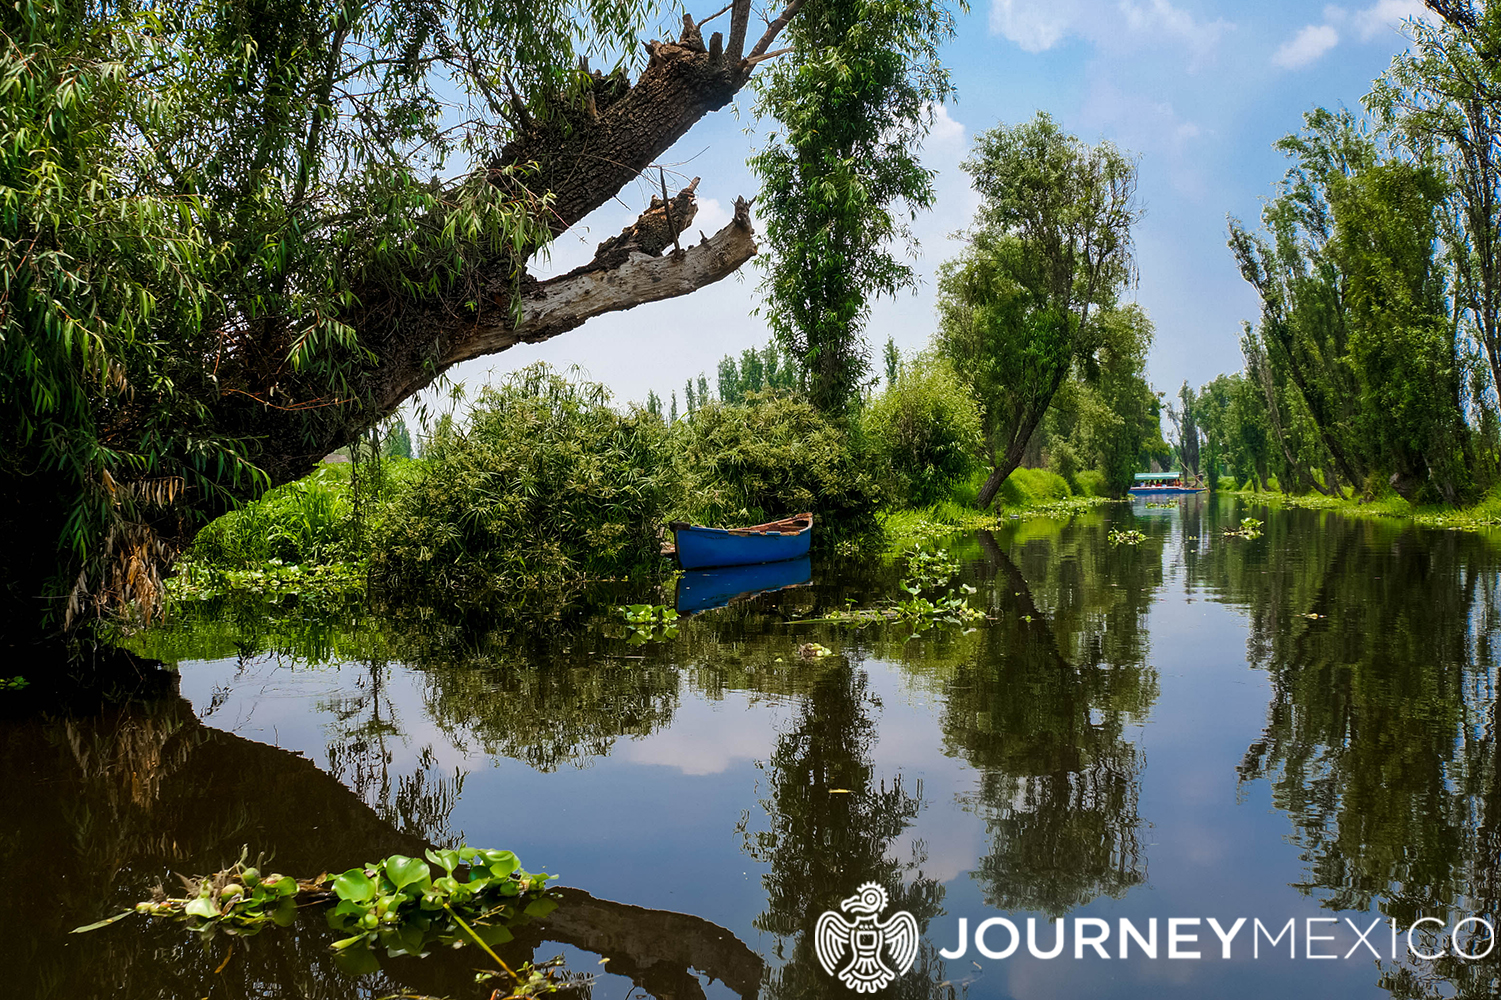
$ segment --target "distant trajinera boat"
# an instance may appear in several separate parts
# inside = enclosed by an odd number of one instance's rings
[[[1166,471],[1154,473],[1139,473],[1135,475],[1135,484],[1128,491],[1130,495],[1141,497],[1193,494],[1204,492],[1206,487],[1186,484],[1182,473],[1177,471]]]
[[[674,531],[678,564],[685,570],[776,562],[799,558],[809,554],[813,519],[812,513],[804,513],[786,519],[748,527],[716,528],[673,522],[668,526]]]

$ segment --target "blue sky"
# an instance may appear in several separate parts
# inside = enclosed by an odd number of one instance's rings
[[[1400,22],[1424,11],[1420,0],[1363,0],[1345,6],[1215,0],[988,0],[958,18],[958,33],[943,55],[958,88],[958,101],[943,109],[922,157],[937,173],[938,204],[915,224],[923,249],[915,265],[924,280],[915,294],[875,302],[867,335],[876,352],[889,336],[909,352],[924,347],[934,328],[934,268],[957,249],[946,236],[967,224],[977,202],[959,166],[975,133],[1001,123],[1017,123],[1043,108],[1085,141],[1108,139],[1138,156],[1144,217],[1136,232],[1140,282],[1135,294],[1157,326],[1148,374],[1156,389],[1174,393],[1185,379],[1196,385],[1239,367],[1239,324],[1258,315],[1257,301],[1239,276],[1225,244],[1226,214],[1253,221],[1286,165],[1270,144],[1299,125],[1302,113],[1316,105],[1358,107],[1371,82],[1407,44]],[[752,262],[738,276],[680,299],[606,316],[542,345],[524,346],[456,367],[453,377],[473,387],[540,358],[560,366],[577,365],[613,389],[618,403],[643,399],[649,388],[664,396],[703,370],[712,378],[720,356],[766,342],[765,323],[755,315],[760,274]],[[661,161],[682,179],[701,176],[698,228],[711,234],[728,220],[728,207],[737,195],[753,196],[757,186],[743,162],[768,126],[751,119],[752,96],[744,92],[737,104],[700,122]],[[594,245],[633,220],[651,195],[643,183],[605,206],[557,243],[550,265],[532,268],[539,275],[565,270],[592,257]]]

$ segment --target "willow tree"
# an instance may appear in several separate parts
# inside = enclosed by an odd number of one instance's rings
[[[758,37],[749,34],[751,0],[733,0],[724,36],[685,16],[674,40],[636,43],[656,9],[652,0],[543,0],[523,5],[471,0],[191,0],[185,3],[20,0],[0,7],[0,463],[0,526],[8,545],[0,618],[9,636],[39,635],[118,603],[155,604],[162,570],[204,522],[241,500],[299,476],[460,361],[562,334],[601,314],[689,292],[729,275],[756,252],[746,204],[738,200],[734,220],[699,245],[679,247],[677,237],[694,219],[696,182],[654,201],[633,226],[600,244],[593,261],[546,281],[528,275],[527,260],[623,188],[704,115],[727,104],[746,83],[805,0],[792,0]],[[590,71],[590,56],[630,52],[639,64]]]
[[[1136,164],[1107,141],[1092,147],[1062,130],[1047,113],[1040,111],[1032,121],[1010,128],[1000,126],[980,134],[964,165],[982,199],[964,251],[940,270],[940,348],[972,382],[981,405],[990,473],[976,498],[981,507],[989,507],[1004,480],[1020,463],[1028,444],[1076,361],[1090,358],[1100,346],[1098,311],[1112,305],[1134,276],[1132,227],[1140,215],[1135,198]]]
[[[918,162],[919,148],[932,123],[935,105],[952,96],[950,78],[937,59],[938,45],[953,34],[952,13],[934,0],[813,0],[790,28],[791,51],[761,79],[757,110],[780,125],[749,163],[764,182],[759,204],[768,239],[763,311],[779,340],[800,361],[811,400],[824,414],[840,414],[857,395],[871,364],[862,333],[873,297],[895,294],[915,284],[915,273],[896,253],[915,244],[905,220],[933,204],[932,173]]]

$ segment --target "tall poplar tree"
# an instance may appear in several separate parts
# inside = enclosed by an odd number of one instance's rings
[[[749,164],[763,182],[759,205],[768,243],[763,309],[776,336],[801,363],[811,400],[825,414],[845,411],[871,367],[863,332],[873,297],[896,293],[915,284],[913,268],[895,254],[903,246],[916,247],[907,223],[933,202],[932,173],[918,162],[919,146],[933,123],[936,105],[954,94],[949,76],[938,60],[938,46],[953,34],[953,14],[933,0],[808,0],[788,30],[792,51],[758,77],[758,113],[780,124]]]

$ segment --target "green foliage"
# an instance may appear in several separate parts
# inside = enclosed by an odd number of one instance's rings
[[[550,913],[558,904],[545,895],[546,883],[556,876],[524,872],[513,852],[462,847],[455,849],[427,849],[424,859],[395,855],[339,875],[306,880],[275,873],[263,876],[257,865],[247,865],[244,853],[236,864],[212,875],[182,881],[190,892],[184,897],[167,897],[164,891],[120,914],[75,929],[73,933],[91,932],[134,914],[179,921],[206,938],[222,933],[234,937],[254,936],[271,925],[290,926],[300,906],[333,903],[326,916],[330,927],[347,935],[331,945],[338,963],[350,973],[374,972],[379,967],[372,949],[382,947],[388,957],[427,955],[435,946],[456,947],[475,942],[494,959],[493,946],[513,939],[510,928]]]
[[[1265,483],[1269,478],[1271,469],[1281,467],[1280,457],[1273,452],[1274,444],[1263,391],[1246,372],[1222,375],[1198,389],[1198,420],[1204,440],[1204,464],[1210,471],[1211,488],[1218,488],[1219,471],[1227,465],[1238,480],[1253,483]]]
[[[261,499],[222,516],[199,532],[187,560],[229,569],[252,569],[275,561],[282,564],[335,563],[358,559],[362,554],[358,549],[347,466],[324,467],[304,478],[266,493]]]
[[[539,894],[552,876],[524,872],[513,852],[464,848],[426,851],[426,860],[394,855],[362,868],[351,869],[332,879],[330,887],[338,902],[328,913],[329,927],[349,935],[331,946],[357,969],[366,964],[360,952],[383,946],[388,957],[425,954],[434,946],[478,942],[485,950],[513,939],[509,927],[525,917],[543,917],[557,905]],[[429,862],[444,873],[435,877]],[[463,910],[469,919],[464,919],[456,910]]]
[[[0,525],[18,544],[8,567],[6,612],[28,606],[43,591],[68,598],[50,605],[69,620],[106,606],[156,603],[159,570],[204,521],[268,486],[269,441],[317,441],[378,414],[360,388],[375,345],[356,343],[349,311],[396,293],[462,310],[473,296],[462,280],[473,262],[519,258],[549,240],[546,194],[529,191],[522,171],[491,177],[484,165],[511,133],[493,89],[500,79],[512,80],[536,117],[548,114],[544,99],[577,78],[575,47],[583,41],[627,50],[649,5],[632,0],[549,0],[517,6],[457,0],[438,19],[422,0],[363,5],[330,0],[206,0],[178,5],[94,4],[19,0],[0,8],[0,430]],[[430,179],[458,174],[447,187]]]
[[[411,459],[415,457],[410,433],[403,420],[396,419],[386,434],[383,445],[383,454],[387,457],[405,459]]]
[[[338,602],[364,597],[366,590],[366,566],[362,563],[285,563],[273,557],[261,566],[236,569],[192,559],[180,560],[174,576],[166,582],[166,594],[170,601],[211,601],[238,595],[262,597],[274,604],[288,598],[296,598],[301,606],[309,602]]]
[[[1501,166],[1494,152],[1501,139],[1501,106],[1492,96],[1498,26],[1496,6],[1487,3],[1482,19],[1470,30],[1442,20],[1415,19],[1407,26],[1414,44],[1396,55],[1386,73],[1376,80],[1364,103],[1401,149],[1441,170],[1453,193],[1438,220],[1441,237],[1451,258],[1454,307],[1483,351],[1491,387],[1501,386],[1501,200],[1495,196],[1501,185]],[[1478,424],[1495,424],[1495,410],[1485,403],[1485,377],[1481,375],[1469,393]],[[1487,475],[1497,474],[1493,456]]]
[[[846,608],[833,611],[823,618],[806,620],[861,625],[884,622],[903,625],[910,629],[906,638],[913,638],[938,625],[966,626],[985,619],[985,612],[969,607],[968,598],[977,592],[974,586],[955,582],[960,569],[959,562],[943,550],[928,551],[920,547],[906,554],[906,571],[898,586],[908,597],[886,601],[874,608]]]
[[[275,873],[262,877],[258,867],[246,865],[244,854],[230,869],[197,879],[182,879],[189,895],[179,898],[167,897],[163,891],[155,900],[139,902],[134,909],[96,923],[77,928],[71,933],[83,933],[105,926],[133,913],[151,917],[179,920],[206,939],[219,933],[239,937],[254,936],[270,925],[287,927],[295,920],[299,892],[315,891],[315,883],[301,884],[293,877]]]
[[[917,159],[921,142],[933,122],[934,106],[953,94],[948,75],[938,62],[937,47],[954,33],[950,10],[931,0],[826,0],[805,6],[787,29],[793,52],[765,66],[755,79],[758,113],[780,124],[749,164],[763,183],[758,203],[767,242],[764,313],[775,335],[800,362],[812,403],[822,412],[838,416],[856,397],[870,365],[862,335],[871,297],[894,294],[914,284],[914,271],[893,252],[912,238],[901,213],[909,216],[933,204],[932,174]]]
[[[1369,491],[1382,479],[1412,500],[1428,490],[1454,504],[1470,491],[1468,430],[1461,405],[1468,374],[1460,324],[1451,310],[1451,267],[1440,238],[1452,189],[1430,160],[1399,157],[1349,113],[1318,109],[1305,115],[1305,127],[1277,144],[1293,161],[1277,197],[1263,211],[1264,234],[1254,235],[1232,219],[1230,242],[1244,277],[1259,291],[1263,305],[1260,329],[1246,341],[1248,366],[1255,365],[1273,432],[1280,435],[1294,479],[1315,482],[1287,441],[1287,426],[1305,409],[1319,437],[1316,457],[1324,484],[1346,483]],[[1285,415],[1277,389],[1286,382],[1291,399]]]
[[[1265,523],[1261,520],[1253,517],[1244,517],[1237,528],[1226,528],[1223,533],[1226,537],[1239,537],[1252,539],[1260,536]]]
[[[1038,506],[1068,499],[1073,495],[1066,480],[1055,473],[1045,469],[1018,468],[1004,481],[997,495],[1002,506],[1017,508]]]
[[[979,413],[963,382],[956,376],[946,360],[931,354],[921,354],[900,367],[884,392],[872,399],[861,415],[864,434],[880,467],[890,475],[892,499],[914,506],[927,506],[947,496],[955,484],[967,478],[977,465],[981,436]]]
[[[680,489],[668,429],[659,418],[639,409],[623,415],[611,408],[603,386],[564,378],[540,363],[518,372],[501,385],[482,390],[468,416],[467,430],[451,426],[434,436],[412,482],[395,498],[379,529],[372,558],[372,577],[385,588],[444,601],[489,602],[516,588],[553,585],[590,576],[615,575],[654,564],[659,555],[658,530]]]
[[[1158,401],[1144,377],[1146,359],[1153,337],[1153,326],[1142,308],[1133,304],[1124,307],[1098,310],[1094,321],[1098,344],[1093,354],[1076,360],[1074,374],[1062,384],[1035,436],[1049,457],[1049,467],[1068,482],[1075,493],[1103,496],[1124,496],[1138,470],[1148,464],[1155,439],[1161,439]],[[1092,486],[1086,492],[1079,477],[1087,477]]]
[[[759,523],[811,510],[818,516],[817,545],[874,532],[882,493],[864,445],[842,424],[825,419],[807,400],[768,392],[752,394],[740,405],[713,403],[700,407],[688,424],[682,443],[688,502],[694,517],[708,524]]]
[[[759,350],[748,348],[742,352],[738,361],[728,353],[721,360],[718,367],[717,395],[721,403],[742,403],[747,395],[769,389],[782,392],[791,392],[797,389],[801,379],[796,359],[785,354],[774,341]]]
[[[1107,534],[1107,540],[1112,545],[1124,545],[1135,546],[1146,540],[1146,535],[1138,529],[1112,529]]]
[[[988,507],[1005,478],[1019,465],[1030,440],[1076,362],[1091,366],[1104,341],[1096,311],[1110,306],[1133,277],[1131,229],[1140,214],[1135,203],[1136,165],[1108,142],[1091,148],[1064,131],[1043,111],[1031,121],[1008,129],[1002,125],[980,134],[965,166],[982,198],[964,253],[940,268],[938,349],[970,380],[981,410],[987,457],[993,470],[976,499]]]
[[[653,640],[672,638],[677,634],[676,623],[679,617],[677,610],[669,605],[634,604],[617,607],[616,611],[624,618],[629,635],[627,641],[637,645]]]
[[[1098,470],[1085,469],[1075,476],[1076,494],[1082,497],[1102,497],[1111,495],[1108,491],[1106,474]]]

